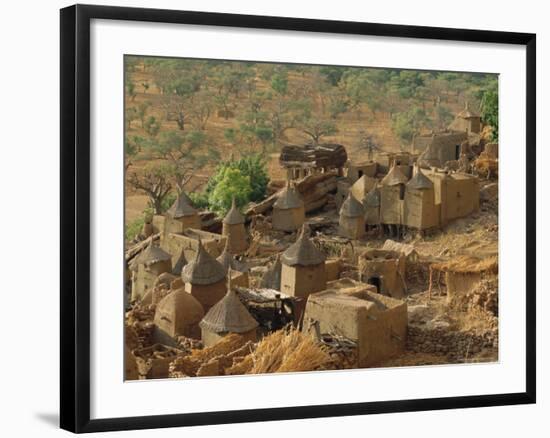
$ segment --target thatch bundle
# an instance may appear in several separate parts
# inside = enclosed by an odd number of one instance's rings
[[[333,360],[325,347],[316,342],[314,338],[293,328],[289,328],[274,332],[255,345],[238,334],[230,334],[224,337],[213,346],[199,350],[193,350],[190,354],[176,358],[170,365],[170,377],[184,377],[204,375],[225,375],[260,374],[280,372],[289,372],[310,371],[330,368]]]
[[[259,374],[281,372],[313,371],[322,368],[329,363],[331,359],[327,352],[311,337],[293,328],[286,330],[280,330],[271,334],[259,342],[255,350],[251,355],[252,359],[251,368],[245,371],[245,374]]]
[[[253,348],[252,342],[248,341],[242,336],[238,334],[232,333],[222,338],[213,346],[202,349],[196,349],[192,350],[191,354],[179,357],[170,364],[170,376],[178,378],[185,377],[196,376],[203,365],[215,362],[218,364],[218,374],[224,374],[224,368],[229,368],[233,363],[233,358],[249,355]],[[206,375],[202,372],[201,375]]]

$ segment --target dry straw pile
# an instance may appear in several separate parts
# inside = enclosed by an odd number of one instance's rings
[[[494,256],[481,260],[471,256],[460,256],[446,262],[433,264],[432,269],[445,272],[464,273],[480,273],[484,272],[496,274],[498,273],[498,257]]]
[[[290,328],[286,330],[280,330],[268,336],[259,342],[255,350],[251,355],[252,366],[245,374],[257,374],[283,372],[311,371],[323,368],[330,362],[330,357],[326,351],[320,346],[315,341],[311,336],[302,333],[295,329]]]

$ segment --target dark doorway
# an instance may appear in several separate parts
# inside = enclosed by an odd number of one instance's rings
[[[455,158],[457,161],[460,157],[460,145],[455,145]]]
[[[367,280],[367,284],[368,284],[372,285],[376,287],[376,291],[377,293],[381,293],[381,282],[379,277],[369,277]]]
[[[363,175],[364,174],[362,170],[358,170],[358,178],[361,178]]]

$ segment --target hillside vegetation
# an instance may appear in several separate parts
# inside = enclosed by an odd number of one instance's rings
[[[408,145],[414,134],[425,130],[445,128],[467,101],[471,109],[481,111],[487,123],[498,124],[497,76],[488,74],[416,71],[410,70],[258,63],[127,56],[125,60],[125,110],[126,210],[127,222],[139,217],[147,206],[151,212],[162,212],[178,190],[190,192],[202,189],[221,162],[233,161],[254,155],[267,166],[269,177],[279,179],[285,175],[276,163],[281,144],[292,144],[335,142],[343,144],[352,158],[364,157],[367,147],[374,145],[378,150],[397,151]],[[221,194],[222,206],[227,205],[227,194]],[[238,175],[227,176],[237,181]],[[238,198],[241,204],[247,199]]]

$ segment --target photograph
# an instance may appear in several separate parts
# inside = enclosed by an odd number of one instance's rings
[[[123,120],[124,145],[111,144],[124,150],[124,266],[124,280],[119,292],[124,312],[124,380],[136,380],[249,375],[424,366],[466,366],[499,362],[499,74],[483,72],[449,71],[169,57],[124,54]]]

